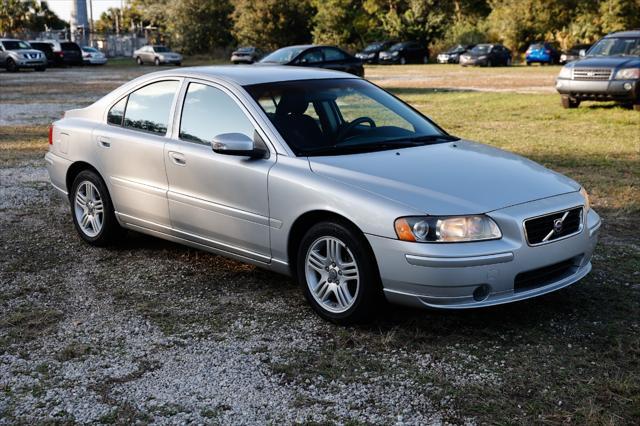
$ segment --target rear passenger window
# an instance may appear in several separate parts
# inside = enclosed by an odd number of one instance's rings
[[[326,61],[341,61],[347,59],[347,57],[344,53],[337,49],[329,48],[325,48],[324,51],[324,56]]]
[[[108,123],[120,126],[122,125],[127,99],[127,97],[122,99],[111,108],[108,113],[107,120]]]
[[[169,116],[175,93],[178,86],[178,81],[162,81],[147,85],[131,93],[128,99],[124,121],[124,126],[126,127],[162,135],[166,134],[169,120]]]
[[[253,138],[254,134],[254,128],[251,122],[235,101],[222,91],[216,88],[202,84],[190,83],[186,95],[182,112],[179,135],[182,140],[203,144],[209,144],[215,136],[226,133],[241,133]]]

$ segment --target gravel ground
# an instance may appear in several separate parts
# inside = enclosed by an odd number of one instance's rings
[[[0,74],[0,363],[0,424],[65,423],[251,424],[284,423],[476,424],[478,416],[500,421],[506,400],[511,422],[573,423],[574,413],[581,413],[579,419],[615,419],[604,423],[627,423],[626,419],[599,409],[612,401],[592,400],[595,395],[622,395],[615,403],[634,404],[637,387],[638,311],[638,238],[616,237],[614,233],[638,228],[633,221],[606,232],[594,272],[585,284],[526,303],[471,313],[447,313],[388,308],[376,323],[362,328],[339,328],[320,320],[308,307],[295,283],[286,278],[214,255],[133,233],[118,247],[96,249],[81,242],[73,228],[67,203],[50,188],[42,159],[46,145],[46,126],[26,126],[46,124],[67,108],[84,106],[123,82],[153,68],[49,70],[45,73]],[[612,384],[619,366],[628,375]],[[598,308],[604,302],[616,305],[616,310]],[[581,402],[588,401],[591,412],[582,412]]]

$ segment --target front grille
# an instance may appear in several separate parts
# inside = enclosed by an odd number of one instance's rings
[[[596,69],[582,68],[573,68],[573,80],[600,81],[604,81],[609,80],[613,69],[603,68]]]
[[[533,270],[521,273],[516,276],[514,282],[514,293],[530,290],[548,285],[574,274],[577,269],[580,260],[582,256],[578,256],[567,260]]]
[[[582,206],[530,219],[524,221],[525,232],[527,240],[530,245],[536,245],[554,241],[577,233],[581,230],[582,224]]]

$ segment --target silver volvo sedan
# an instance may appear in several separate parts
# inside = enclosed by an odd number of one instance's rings
[[[114,242],[126,228],[223,255],[296,277],[313,309],[324,318],[341,324],[367,320],[375,313],[378,303],[385,300],[415,306],[454,309],[482,307],[530,298],[566,287],[587,275],[601,222],[597,213],[590,208],[587,192],[572,180],[517,155],[452,136],[422,114],[372,83],[345,73],[296,67],[229,66],[192,68],[147,74],[124,85],[87,108],[69,111],[52,125],[46,162],[53,186],[68,198],[75,227],[86,243],[102,246]]]

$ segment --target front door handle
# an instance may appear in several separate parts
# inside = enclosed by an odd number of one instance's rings
[[[168,154],[173,163],[180,166],[185,166],[186,164],[186,160],[184,154],[178,152],[172,151],[171,150]]]
[[[98,140],[99,145],[105,148],[109,148],[111,146],[111,142],[110,138],[104,136],[100,136],[99,135]]]

